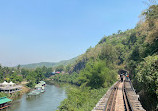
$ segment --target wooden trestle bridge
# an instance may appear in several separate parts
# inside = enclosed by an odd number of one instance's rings
[[[96,105],[92,111],[145,111],[145,110],[142,106],[139,100],[139,95],[136,94],[134,89],[130,80],[129,79],[127,80],[122,81],[124,82],[118,81],[106,92],[106,93],[100,100]]]

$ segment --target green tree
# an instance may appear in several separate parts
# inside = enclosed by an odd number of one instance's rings
[[[115,72],[111,70],[110,72],[110,70],[106,65],[105,61],[104,61],[98,60],[100,61],[94,61],[96,62],[91,61],[88,63],[87,64],[85,68],[86,69],[84,69],[79,73],[79,77],[78,80],[79,84],[85,84],[87,86],[91,86],[89,87],[94,88],[106,87],[110,86],[115,80],[116,82],[116,72]]]
[[[123,32],[120,30],[118,30],[118,34],[121,34]]]
[[[38,83],[40,81],[45,79],[44,74],[45,73],[43,73],[41,68],[36,68],[35,73],[36,71],[37,76],[36,77],[36,83]]]
[[[64,70],[64,66],[62,65],[60,65],[56,67],[56,71],[60,71],[60,72]]]
[[[28,76],[29,70],[23,68],[21,69],[21,73],[24,79],[25,77],[26,79],[27,74]]]
[[[152,43],[153,43],[153,42],[158,40],[158,30],[157,32],[158,28],[158,5],[153,5],[149,7],[150,8],[146,10],[143,14],[144,15],[146,20],[144,24],[144,28],[145,26],[148,28],[145,28],[147,33],[147,39],[146,37],[147,42]]]
[[[116,53],[118,53],[116,49],[115,50],[115,46],[114,48],[111,44],[104,44],[101,50],[100,57],[101,60],[107,59],[105,60],[109,63],[116,63],[116,62],[118,59],[118,54]]]
[[[17,67],[17,72],[20,73],[21,73],[21,69],[19,68],[21,68],[20,63]]]
[[[153,103],[152,104],[148,104],[150,103],[148,101],[146,107],[145,105],[144,105],[147,109],[149,108],[147,107],[150,107],[152,109],[156,109],[156,108],[158,104],[158,56],[149,56],[147,57],[140,63],[138,65],[136,69],[135,83],[137,83],[137,91],[141,91],[143,88],[143,93],[144,93],[149,96],[144,97],[149,101]]]
[[[47,68],[45,75],[45,77],[50,77],[52,74],[52,68]]]

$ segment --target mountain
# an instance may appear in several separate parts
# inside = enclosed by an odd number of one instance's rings
[[[41,67],[45,66],[49,68],[49,67],[53,67],[61,65],[66,65],[74,63],[77,59],[79,57],[74,57],[76,58],[73,58],[69,60],[65,60],[58,62],[45,62],[35,63],[29,64],[21,65],[21,68],[25,68],[32,69],[39,67]]]

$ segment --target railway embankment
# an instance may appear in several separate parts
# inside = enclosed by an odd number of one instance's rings
[[[118,81],[110,88],[109,89],[106,93],[99,101],[93,109],[92,111],[145,111],[145,110],[142,106],[139,100],[139,95],[137,95],[134,89],[130,80],[129,79],[127,80],[123,79],[125,80],[123,82],[119,81]]]

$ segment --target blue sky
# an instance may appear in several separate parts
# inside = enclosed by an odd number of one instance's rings
[[[116,33],[119,29],[125,31],[123,30],[134,28],[136,24],[139,20],[139,16],[143,10],[147,8],[147,5],[143,4],[143,0],[1,0],[0,3],[0,63],[4,66],[14,66],[18,64],[24,64],[42,62],[57,62],[61,60],[65,60],[70,59],[84,53],[90,46],[94,47],[104,35],[109,35],[113,33]]]

